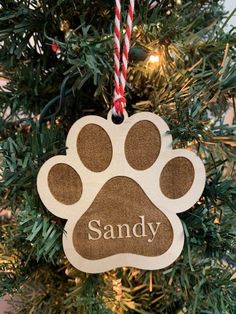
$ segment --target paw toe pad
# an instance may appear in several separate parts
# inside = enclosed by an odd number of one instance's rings
[[[50,191],[56,200],[61,203],[67,205],[71,205],[79,201],[82,194],[82,183],[80,177],[76,171],[70,166],[66,164],[62,163],[58,163],[51,168],[48,174],[48,184]],[[58,182],[60,184],[54,184]]]
[[[129,131],[126,138],[125,145],[125,155],[128,162],[131,167],[137,170],[143,170],[147,169],[152,166],[157,159],[159,155],[161,147],[161,140],[160,133],[158,129],[152,122],[144,120],[136,123]]]
[[[176,157],[167,162],[161,173],[160,180],[160,187],[163,194],[167,197],[171,199],[177,199],[183,196],[188,192],[192,185],[194,180],[195,174],[194,168],[190,160],[184,157]]]
[[[100,172],[105,170],[109,165],[111,161],[112,157],[112,146],[111,141],[108,135],[104,129],[98,125],[94,124],[88,124],[82,128],[78,136],[77,141],[77,151],[79,156],[85,167],[94,172]]]

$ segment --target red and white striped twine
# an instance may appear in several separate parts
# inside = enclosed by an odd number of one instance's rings
[[[121,38],[120,34],[121,16],[121,0],[116,0],[115,16],[114,37],[114,42],[115,40],[114,47],[114,79],[115,83],[113,105],[113,115],[122,115],[124,109],[126,105],[125,90],[127,72],[128,62],[128,57],[129,53],[132,30],[134,11],[135,0],[130,0],[129,8],[127,18],[126,31],[124,39],[121,70],[120,69],[120,61],[121,57],[120,46],[121,48],[120,42]]]

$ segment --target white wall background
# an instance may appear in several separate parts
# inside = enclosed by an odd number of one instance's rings
[[[225,7],[226,11],[229,11],[229,15],[236,7],[236,0],[225,0]],[[231,19],[230,19],[228,23],[228,27],[227,27],[229,30],[230,26],[231,25],[236,26],[236,11],[234,15]]]

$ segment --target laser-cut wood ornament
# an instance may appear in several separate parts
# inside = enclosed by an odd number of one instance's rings
[[[169,128],[162,118],[152,113],[137,113],[129,118],[125,112],[123,124],[113,124],[110,111],[107,120],[97,116],[86,116],[77,121],[71,128],[68,135],[66,145],[68,147],[66,156],[55,156],[46,161],[39,172],[37,180],[38,192],[47,209],[57,216],[67,220],[63,237],[63,245],[66,256],[73,266],[84,272],[93,273],[103,272],[117,267],[128,266],[151,270],[164,268],[174,262],[181,253],[184,242],[183,228],[177,213],[185,211],[195,204],[201,195],[205,184],[205,171],[203,163],[194,153],[184,149],[172,149],[172,136],[168,133]]]

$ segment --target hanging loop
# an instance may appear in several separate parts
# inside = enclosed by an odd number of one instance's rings
[[[114,89],[113,106],[112,110],[114,115],[122,115],[125,107],[126,106],[125,89],[127,73],[128,63],[128,58],[130,47],[131,38],[133,21],[135,0],[130,0],[127,18],[126,29],[124,40],[123,50],[122,55],[122,65],[120,64],[121,54],[120,50],[121,44],[120,45],[121,37],[120,27],[121,25],[121,0],[116,0],[115,16],[114,37],[114,79],[115,85]]]

